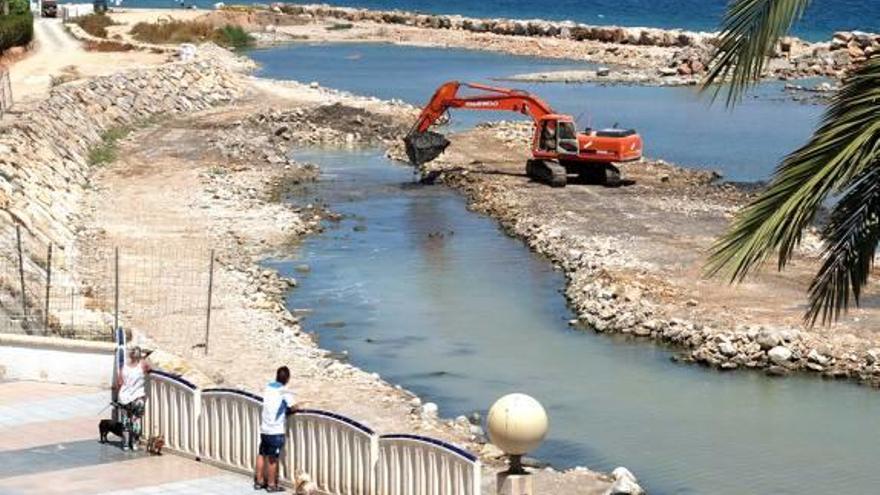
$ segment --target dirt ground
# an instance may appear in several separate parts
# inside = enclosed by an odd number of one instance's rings
[[[547,226],[560,236],[610,246],[600,263],[605,264],[620,285],[638,285],[671,316],[693,320],[718,328],[731,328],[744,324],[801,327],[809,283],[818,266],[819,241],[815,234],[808,233],[799,254],[782,273],[776,271],[772,260],[764,270],[740,284],[730,285],[722,278],[706,278],[703,271],[708,249],[729,224],[735,212],[748,201],[749,194],[728,185],[714,184],[710,173],[688,171],[661,163],[639,162],[622,165],[623,176],[632,184],[616,188],[572,182],[565,188],[555,189],[531,181],[524,173],[524,164],[528,154],[528,129],[515,125],[519,138],[512,137],[510,129],[484,128],[453,136],[451,146],[433,168],[465,170],[478,186],[477,202],[493,198],[508,215],[527,214],[534,222]],[[845,346],[859,342],[863,348],[880,346],[880,286],[874,281],[865,293],[861,308],[853,309],[837,323],[828,327],[816,326],[809,333],[826,337]]]

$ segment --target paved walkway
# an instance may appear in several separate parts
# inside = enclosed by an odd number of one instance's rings
[[[254,493],[248,477],[230,473],[204,464],[173,455],[150,456],[141,451],[132,453],[121,450],[119,440],[114,438],[107,444],[99,444],[97,426],[99,419],[109,418],[109,391],[85,387],[29,382],[0,382],[0,495],[55,494],[115,494],[233,495]]]

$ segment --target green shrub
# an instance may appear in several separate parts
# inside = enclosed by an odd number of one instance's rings
[[[227,25],[214,31],[213,40],[220,45],[238,49],[247,47],[253,44],[254,38],[244,30],[241,26],[235,25]]]
[[[94,13],[77,18],[74,22],[90,35],[102,38],[107,38],[108,34],[107,27],[115,24],[113,20],[110,17],[103,13]]]
[[[116,160],[118,151],[118,142],[128,136],[134,128],[127,126],[122,126],[109,129],[102,136],[102,141],[98,144],[89,150],[88,159],[89,164],[94,166],[110,164]]]
[[[0,16],[0,53],[12,47],[26,45],[32,41],[33,37],[33,17],[29,12],[24,14],[11,14],[7,16]]]
[[[30,6],[28,0],[9,0],[9,11],[11,15],[21,15],[30,12]]]

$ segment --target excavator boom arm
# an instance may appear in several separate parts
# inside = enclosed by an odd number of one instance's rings
[[[437,91],[422,111],[411,132],[425,133],[449,108],[465,108],[469,110],[510,111],[528,115],[537,123],[543,116],[554,113],[551,107],[544,101],[536,96],[524,91],[495,87],[479,84],[465,84],[454,81],[443,84]],[[481,94],[469,96],[459,96],[458,92],[462,86],[484,92]]]

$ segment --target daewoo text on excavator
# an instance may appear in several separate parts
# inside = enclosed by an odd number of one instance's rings
[[[643,145],[641,137],[633,129],[587,129],[581,133],[577,133],[575,119],[568,115],[558,114],[542,99],[525,91],[452,81],[439,87],[404,140],[408,157],[412,163],[418,167],[437,158],[451,143],[443,136],[428,129],[450,109],[505,111],[517,112],[531,117],[536,130],[532,141],[532,157],[526,164],[527,175],[538,181],[557,187],[565,187],[568,174],[576,174],[588,181],[613,186],[620,185],[620,170],[613,164],[641,159]],[[478,91],[476,95],[460,96],[458,91],[463,87]]]

